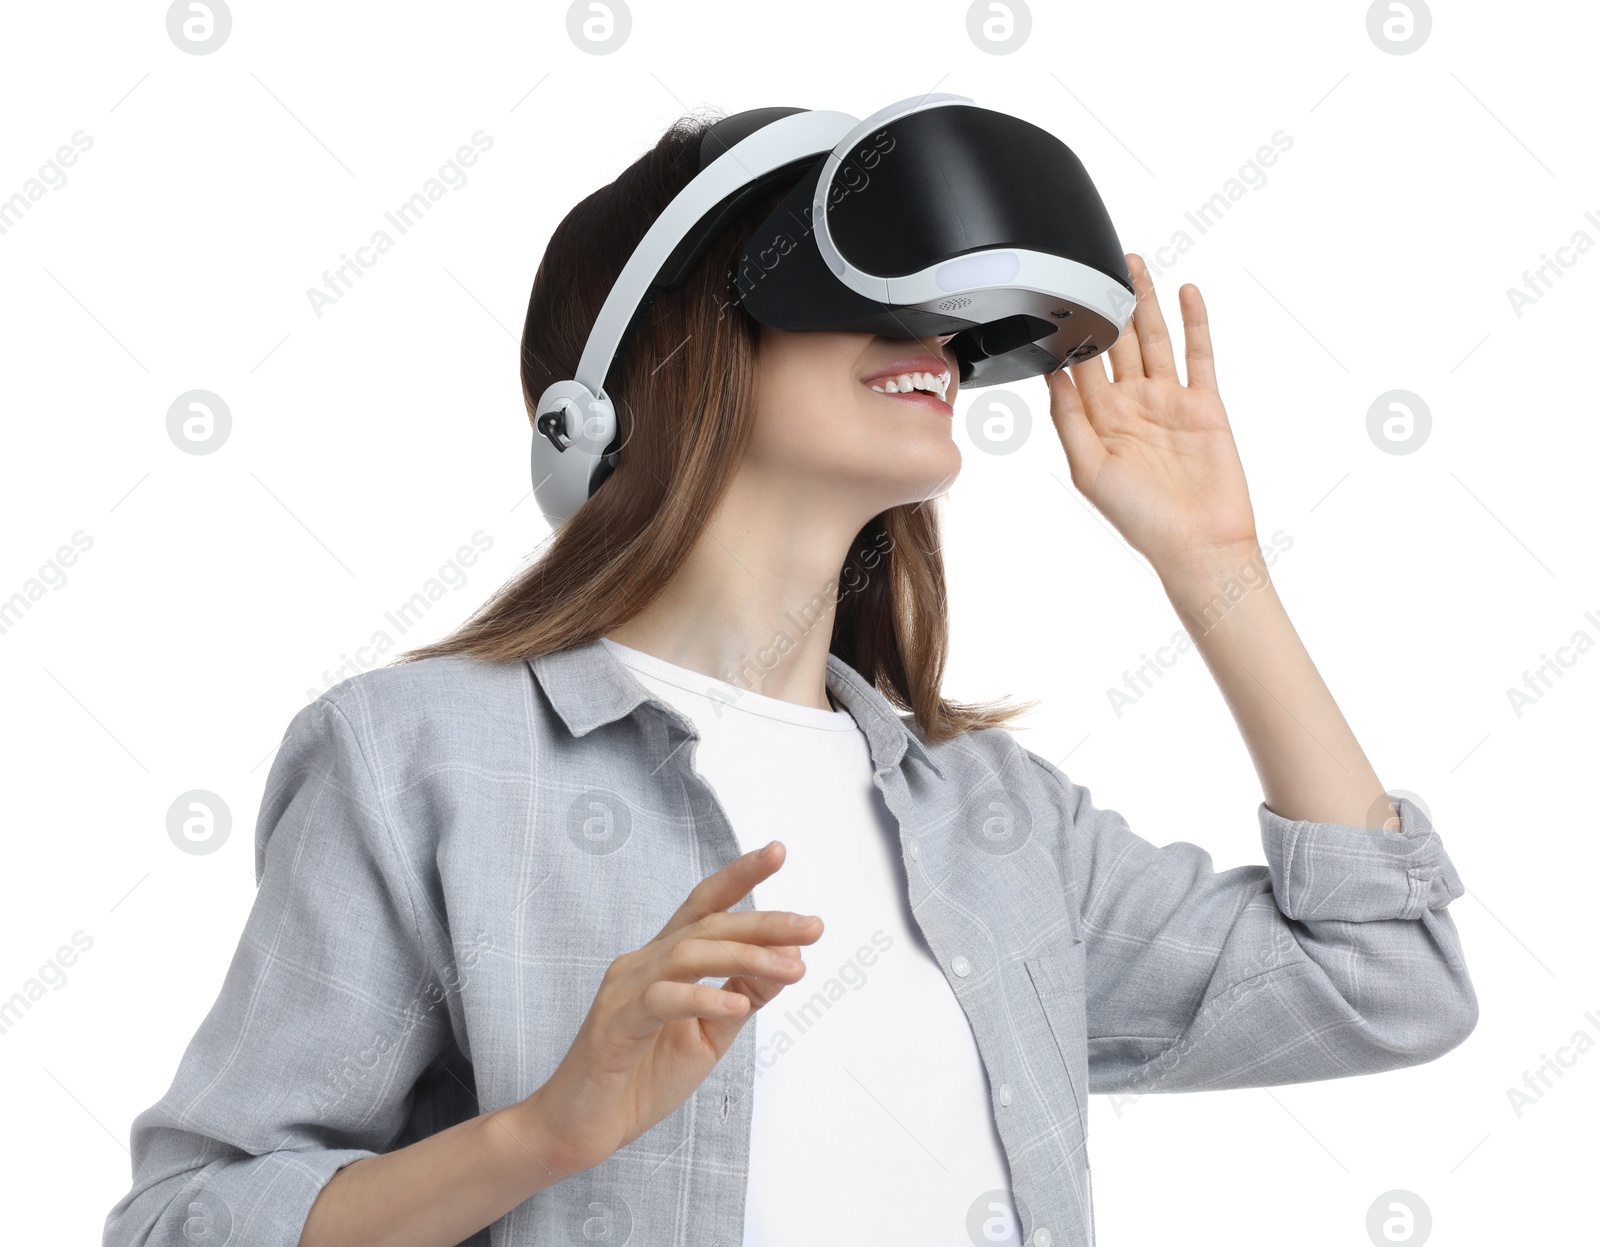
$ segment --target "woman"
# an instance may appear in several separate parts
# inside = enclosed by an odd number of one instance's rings
[[[133,1123],[134,1187],[109,1215],[105,1244],[297,1244],[735,1244],[1092,1242],[1086,1094],[1246,1087],[1374,1072],[1435,1059],[1474,1028],[1477,1004],[1447,905],[1463,888],[1436,834],[1409,800],[1391,803],[1290,625],[1264,568],[1246,485],[1216,384],[1204,306],[1195,286],[1180,289],[1188,383],[1181,382],[1147,269],[1130,255],[1138,297],[1132,330],[1100,360],[1048,375],[1052,417],[1076,485],[1152,564],[1223,691],[1261,775],[1264,864],[1215,872],[1205,851],[1181,840],[1158,849],[1004,729],[1017,709],[942,700],[946,602],[934,507],[961,467],[950,425],[957,371],[946,340],[768,331],[730,305],[727,270],[779,190],[730,225],[684,285],[659,297],[612,373],[624,444],[619,466],[533,563],[452,637],[335,687],[293,718],[268,781],[258,826],[258,897],[221,993],[164,1096]],[[703,123],[684,118],[615,182],[583,200],[556,229],[535,279],[523,337],[522,384],[530,410],[547,383],[571,375],[590,323],[633,244],[693,172]]]

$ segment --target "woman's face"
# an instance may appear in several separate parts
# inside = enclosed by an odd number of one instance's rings
[[[812,495],[859,505],[863,521],[891,506],[928,499],[946,491],[961,467],[961,457],[953,433],[953,408],[959,371],[946,334],[917,339],[842,332],[785,332],[761,326],[756,424],[744,464],[772,483],[788,478]],[[933,387],[900,393],[903,377],[920,386],[929,378],[918,374],[932,374]]]

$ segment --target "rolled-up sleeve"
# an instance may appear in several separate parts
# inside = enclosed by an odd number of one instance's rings
[[[132,1188],[107,1215],[102,1247],[193,1247],[193,1243],[246,1243],[254,1247],[296,1247],[313,1200],[339,1167],[387,1150],[406,1124],[415,1080],[447,1048],[450,1025],[429,990],[438,982],[420,936],[413,889],[362,742],[327,694],[293,717],[268,777],[256,832],[256,896],[217,999],[188,1045],[166,1095],[135,1118],[131,1127]]]
[[[1276,1085],[1373,1073],[1433,1060],[1460,1044],[1477,1024],[1478,1005],[1448,904],[1465,890],[1437,832],[1410,798],[1397,798],[1398,832],[1282,818],[1263,803],[1256,809],[1267,863],[1216,871],[1206,850],[1182,840],[1159,847],[1134,834],[1119,813],[1093,805],[1089,791],[1034,755],[1058,786],[1065,813],[1063,861],[1085,944],[1090,1091],[1138,1093]]]

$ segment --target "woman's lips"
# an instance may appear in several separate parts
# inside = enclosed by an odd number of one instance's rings
[[[918,390],[891,394],[886,392],[873,390],[871,392],[888,400],[920,405],[948,416],[953,416],[953,407],[929,391]]]

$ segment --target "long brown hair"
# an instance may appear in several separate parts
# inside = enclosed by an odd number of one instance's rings
[[[546,542],[537,559],[504,585],[450,636],[399,656],[401,663],[447,654],[465,654],[491,661],[518,661],[592,641],[651,605],[678,572],[737,469],[753,426],[760,326],[737,306],[730,273],[742,244],[789,189],[784,185],[751,204],[716,238],[683,284],[659,295],[635,328],[605,389],[614,401],[623,441],[619,464],[589,499]],[[838,596],[829,647],[902,711],[911,710],[923,739],[942,742],[971,729],[1002,726],[1034,705],[948,703],[939,693],[948,644],[946,588],[935,507],[920,503],[890,507],[862,527],[828,596]],[[686,115],[673,123],[654,146],[612,182],[584,198],[555,228],[535,275],[521,342],[521,382],[530,424],[545,386],[573,376],[591,324],[631,251],[667,204],[697,174],[700,137],[717,118]],[[820,592],[811,614],[827,606]]]

